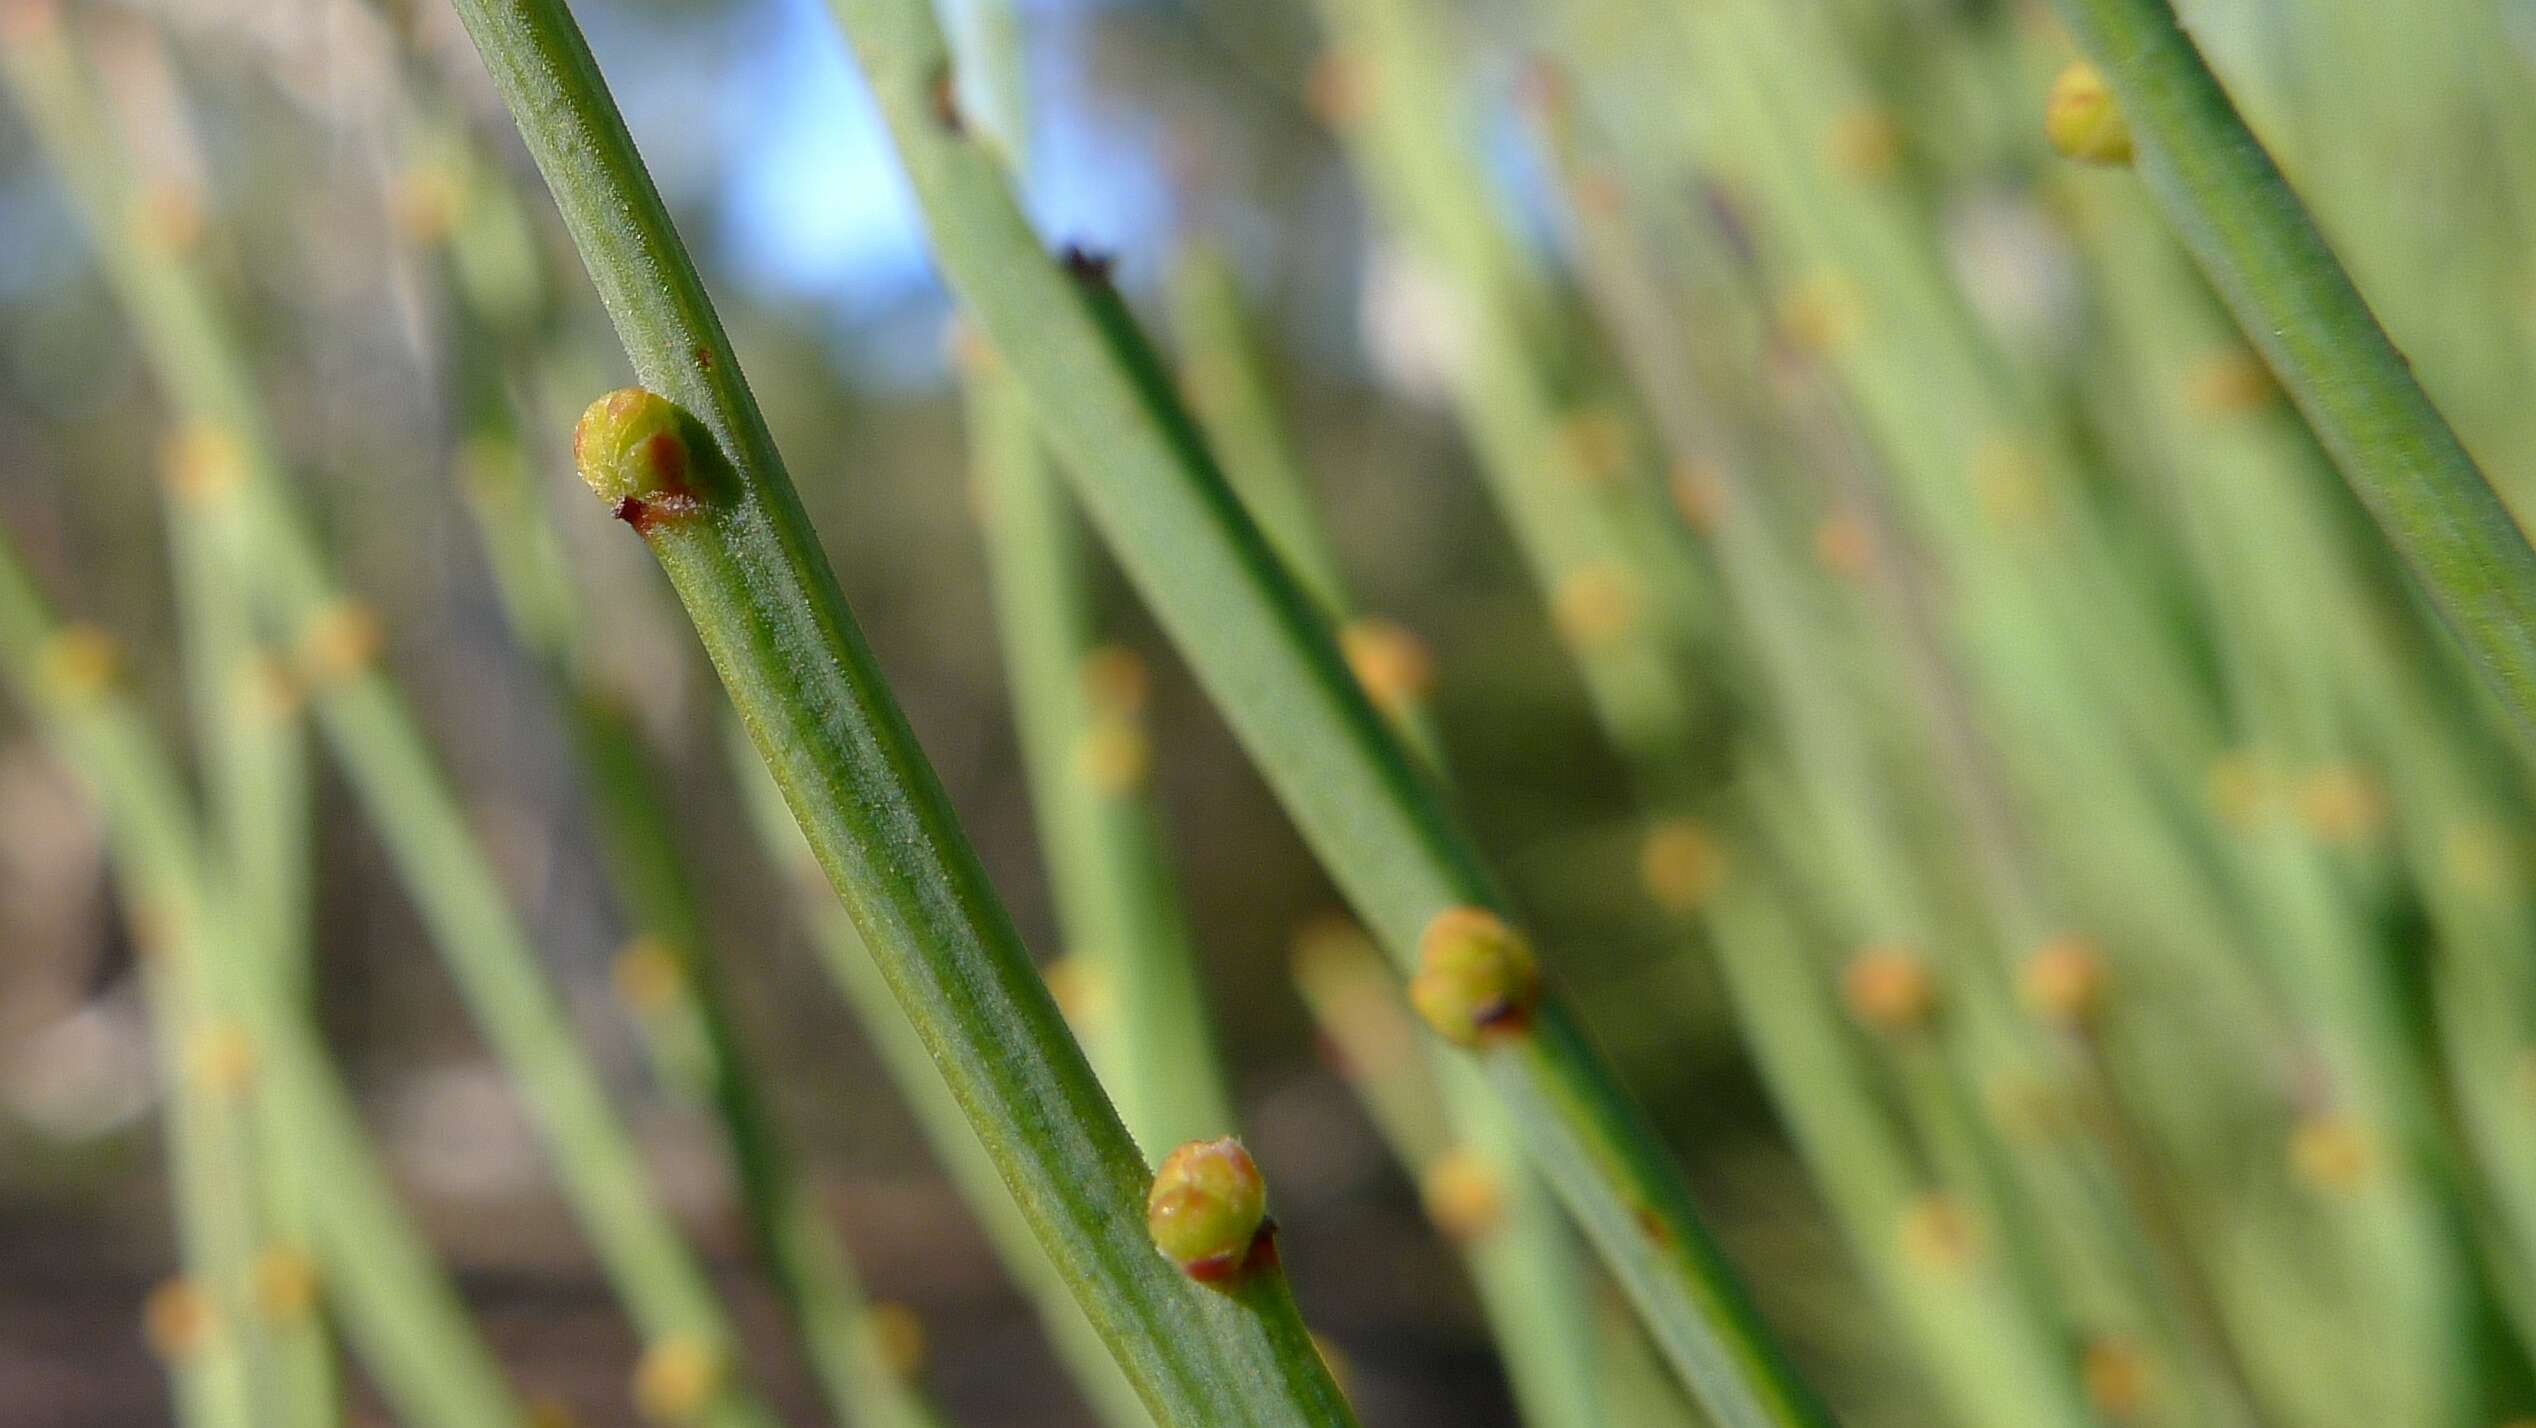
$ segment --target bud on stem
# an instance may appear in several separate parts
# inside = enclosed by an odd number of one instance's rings
[[[647,536],[663,522],[689,518],[701,508],[696,473],[697,448],[710,445],[683,411],[665,398],[638,388],[624,388],[593,401],[577,423],[572,442],[574,461],[583,480],[617,517]]]
[[[2132,137],[2127,122],[2101,72],[2091,63],[2081,60],[2072,62],[2057,76],[2047,96],[2043,126],[2046,139],[2057,153],[2076,162],[2113,166],[2130,164],[2134,154]]]
[[[1193,1280],[1231,1290],[1257,1269],[1273,1264],[1274,1225],[1267,1217],[1264,1179],[1239,1141],[1229,1138],[1186,1143],[1166,1157],[1157,1171],[1147,1201],[1147,1228],[1158,1250]]]
[[[1455,907],[1438,914],[1420,936],[1419,969],[1409,984],[1409,997],[1422,1018],[1441,1035],[1459,1045],[1471,1047],[1523,1030],[1539,991],[1538,970],[1525,939],[1498,916],[1480,907]]]

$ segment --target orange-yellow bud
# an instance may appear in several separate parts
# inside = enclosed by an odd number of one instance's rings
[[[253,1303],[260,1314],[273,1321],[287,1323],[304,1321],[317,1304],[321,1288],[320,1272],[312,1259],[305,1253],[289,1247],[272,1247],[259,1256],[252,1267]]]
[[[1074,755],[1079,773],[1094,792],[1105,797],[1120,797],[1141,788],[1150,768],[1151,756],[1149,742],[1134,718],[1113,714],[1096,718],[1083,732]]]
[[[1713,833],[1695,819],[1681,818],[1662,822],[1650,830],[1640,848],[1639,871],[1642,884],[1656,904],[1676,914],[1691,913],[1704,905],[1723,883],[1728,869],[1725,851]]]
[[[216,1329],[216,1315],[208,1296],[189,1280],[171,1277],[151,1290],[143,1305],[143,1333],[152,1351],[165,1361],[177,1362],[199,1352],[209,1341]]]
[[[644,1017],[660,1013],[677,1004],[684,990],[684,974],[668,941],[653,934],[640,934],[628,940],[617,952],[610,967],[611,980],[618,996],[629,1009]]]
[[[1394,622],[1375,617],[1362,617],[1350,622],[1340,631],[1340,645],[1351,671],[1376,707],[1395,716],[1414,706],[1431,688],[1433,671],[1431,657],[1416,635]]]
[[[1421,1201],[1431,1221],[1451,1239],[1466,1242],[1485,1236],[1503,1220],[1504,1196],[1499,1176],[1481,1156],[1465,1147],[1442,1155],[1428,1165],[1420,1178]]]
[[[325,689],[363,673],[376,663],[384,648],[387,635],[377,615],[368,606],[352,599],[336,599],[312,615],[300,632],[295,661],[301,683],[311,689]]]
[[[2308,1117],[2292,1130],[2289,1148],[2291,1168],[2298,1178],[2318,1190],[2348,1192],[2358,1188],[2370,1172],[2374,1158],[2366,1131],[2346,1115],[2327,1114]]]
[[[2086,60],[2072,61],[2056,78],[2047,96],[2043,125],[2045,135],[2053,150],[2076,162],[2106,165],[2128,165],[2134,155],[2131,131],[2102,72]]]
[[[1149,1235],[1162,1255],[1198,1282],[1228,1287],[1238,1283],[1271,1251],[1273,1228],[1267,1217],[1265,1183],[1254,1161],[1237,1140],[1229,1138],[1183,1144],[1168,1155],[1157,1170],[1146,1204]]]
[[[1078,672],[1085,696],[1097,714],[1131,716],[1141,713],[1150,695],[1151,675],[1142,657],[1122,644],[1103,644],[1085,654]]]
[[[635,1371],[632,1394],[639,1411],[654,1421],[671,1424],[689,1422],[700,1416],[722,1389],[729,1369],[720,1347],[694,1334],[673,1334],[657,1340],[644,1351]]]
[[[2152,1366],[2138,1346],[2118,1337],[2100,1337],[2087,1344],[2081,1353],[2080,1372],[2082,1388],[2090,1405],[2101,1418],[2117,1423],[2136,1420],[2148,1406],[2152,1388]]]
[[[922,1368],[926,1357],[927,1339],[923,1321],[914,1309],[903,1303],[885,1301],[872,1304],[866,1316],[866,1327],[881,1360],[900,1379],[914,1379]]]
[[[1409,984],[1409,998],[1420,1015],[1438,1034],[1459,1045],[1472,1046],[1524,1030],[1539,993],[1539,971],[1523,937],[1491,911],[1470,905],[1448,909],[1434,916],[1420,936],[1418,969]]]
[[[1553,596],[1553,612],[1557,629],[1574,646],[1585,651],[1604,647],[1626,632],[1637,616],[1640,602],[1638,589],[1627,573],[1614,563],[1598,562],[1574,569],[1560,579]]]
[[[94,624],[74,623],[61,626],[45,642],[38,654],[39,680],[52,697],[68,703],[80,703],[100,695],[113,684],[121,664],[120,646],[113,636]]]
[[[2081,1028],[2092,1024],[2102,1009],[2110,979],[2102,954],[2093,943],[2082,937],[2069,935],[2049,939],[2029,955],[2018,974],[2018,996],[2030,1014],[2041,1020],[2066,1027]]]
[[[1953,1198],[1938,1191],[1924,1194],[1905,1207],[1898,1228],[1899,1245],[1905,1262],[1926,1273],[1950,1273],[1964,1267],[1974,1252],[1974,1240],[1971,1222]]]
[[[1843,971],[1841,981],[1843,997],[1852,1014],[1863,1024],[1880,1031],[1897,1033],[1923,1030],[1935,1017],[1938,1007],[1937,981],[1917,950],[1899,943],[1878,943],[1862,949]]]
[[[666,522],[694,515],[701,507],[698,492],[695,445],[701,437],[683,411],[667,399],[639,388],[624,388],[593,401],[577,423],[572,440],[573,458],[583,481],[615,515],[646,536]]]

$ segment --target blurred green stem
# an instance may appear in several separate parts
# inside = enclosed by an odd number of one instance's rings
[[[360,1126],[357,1110],[295,1002],[268,963],[240,948],[208,896],[212,877],[175,770],[130,702],[90,678],[62,679],[66,632],[57,630],[11,549],[0,541],[0,664],[103,810],[111,848],[138,901],[169,935],[163,955],[186,960],[206,985],[205,998],[234,1016],[251,1039],[261,1094],[273,1101],[290,1152],[325,1194],[312,1199],[312,1231],[322,1282],[389,1407],[417,1428],[527,1428],[528,1419],[439,1267],[404,1215]]]
[[[2169,221],[2268,362],[2462,645],[2525,732],[2536,737],[2536,551],[2388,338],[2299,199],[2178,23],[2170,0],[2055,0],[2054,8],[2102,67],[2136,136],[2138,166]]]
[[[1023,950],[849,613],[694,268],[572,17],[557,0],[458,0],[458,9],[559,205],[639,377],[701,428],[690,443],[701,508],[651,524],[648,536],[762,756],[877,960],[1050,1255],[1156,1415],[1167,1423],[1345,1423],[1351,1417],[1284,1295],[1282,1274],[1257,1275],[1242,1294],[1220,1294],[1192,1283],[1157,1256],[1142,1223],[1147,1170]]]

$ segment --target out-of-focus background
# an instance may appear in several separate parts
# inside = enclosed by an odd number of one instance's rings
[[[2014,975],[2046,931],[2088,937],[2122,990],[2123,1024],[2084,1052],[2208,1107],[2140,1113],[2151,1163],[2107,1178],[2183,1282],[2145,1295],[2231,1366],[2139,1387],[2163,1332],[2086,1231],[2060,1232],[2076,1194],[2010,1188],[2038,1229],[2038,1332],[2101,1421],[2498,1423],[2530,1409],[2526,766],[2125,173],[2073,177],[2040,147],[2043,96],[2067,51],[2041,8],[2006,0],[1718,0],[1741,21],[1682,25],[1661,4],[1382,2],[1435,41],[1412,57],[1449,77],[1431,136],[1484,187],[1480,219],[1569,347],[1528,354],[1555,375],[1571,461],[1642,468],[1711,602],[1679,744],[1653,762],[1692,788],[1725,787],[1729,768],[1798,812],[1773,833],[1794,910],[1857,1100],[1908,1145],[1894,1182],[1926,1186],[1889,1224],[1825,1183],[1789,1135],[1785,1062],[1760,1070],[1689,914],[1706,892],[1705,844],[1652,842],[1645,746],[1615,736],[1572,652],[1610,621],[1593,587],[1537,592],[1468,437],[1475,298],[1397,151],[1363,131],[1377,37],[1333,59],[1330,14],[1299,2],[1020,0],[1026,204],[1050,244],[1111,257],[1126,300],[1176,344],[1166,285],[1194,240],[1227,263],[1298,465],[1360,605],[1418,632],[1460,806],[1526,909],[1562,983],[1678,1158],[1732,1257],[1797,1356],[1863,1424],[1978,1421],[1899,1325],[1911,1275],[1954,1273],[1965,1206],[1999,1188],[1970,1142],[2014,1144],[2015,1079],[1957,1060],[1963,1096],[1927,1092],[1860,987],[1858,950],[1908,940]],[[463,492],[490,370],[577,597],[577,672],[625,701],[662,777],[762,1085],[877,1302],[903,1365],[951,1422],[1092,1422],[823,971],[791,872],[761,846],[727,759],[720,692],[642,546],[574,480],[566,440],[591,396],[629,380],[565,236],[454,16],[434,0],[81,0],[65,9],[139,202],[131,240],[194,254],[239,341],[300,498],[352,590],[669,1204],[735,1306],[751,1365],[791,1422],[823,1414],[740,1220],[711,1111],[663,1075],[635,949],[555,685],[509,611]],[[952,313],[885,131],[818,0],[587,0],[574,8],[726,321],[857,617],[1029,944],[1051,962],[1068,950],[1015,734],[971,476]],[[1286,1264],[1367,1422],[1516,1421],[1485,1319],[1417,1176],[1399,1169],[1296,991],[1295,939],[1338,900],[1144,610],[1105,563],[1093,571],[1103,639],[1149,669],[1151,780],[1244,1134],[1268,1168]],[[14,701],[0,737],[0,1424],[95,1428],[169,1421],[144,1307],[175,1270],[163,1112],[135,936],[92,808]],[[2501,0],[2182,7],[2374,297],[2512,496],[2530,489],[2530,7]],[[312,763],[312,943],[320,1025],[420,1226],[446,1258],[502,1360],[582,1422],[630,1422],[639,1348],[360,802],[324,757]],[[121,640],[123,684],[182,748],[185,634],[161,491],[182,420],[135,332],[55,159],[0,105],[0,522],[55,605]],[[1668,452],[1668,405],[1617,322],[1592,224],[1626,215],[1798,586],[1750,584],[1715,547],[1718,452]],[[2017,512],[2071,502],[2086,533],[2069,582],[2024,605],[2038,561]],[[1768,652],[1790,610],[1840,662],[1830,686],[1789,679]],[[1944,526],[1917,494],[1957,450],[1988,537]],[[2243,476],[2298,492],[2309,526],[2202,502]],[[2461,1346],[2485,1392],[2381,1417]],[[2302,1362],[2389,1341],[2400,1366],[2302,1390]],[[1686,1421],[1662,1386],[1635,1386],[1613,1422]],[[1864,781],[1841,785],[1808,719],[1838,724]],[[2205,1373],[2264,1408],[2251,1418],[2179,1387]],[[1848,895],[1871,866],[1919,882],[1897,901]],[[1982,411],[2041,413],[2023,448]]]
[[[676,767],[675,805],[762,1061],[876,1294],[919,1315],[944,1411],[961,1423],[1081,1422],[1045,1350],[804,947],[804,933],[731,792],[710,676],[648,556],[579,491],[564,444],[586,395],[625,381],[623,358],[449,10],[186,2],[158,9],[83,6],[99,65],[149,161],[204,211],[272,409],[346,572],[386,614],[389,664],[412,694],[672,1199],[761,1331],[775,1312],[751,1274],[720,1149],[700,1111],[659,1089],[609,971],[623,940],[558,712],[505,628],[476,533],[456,501],[445,283],[412,229],[430,177],[409,161],[417,106],[454,102],[509,170],[571,389],[541,394],[537,474],[592,594],[590,639]],[[1714,995],[1670,957],[1667,930],[1568,874],[1578,864],[1628,870],[1626,802],[1442,413],[1413,276],[1371,236],[1342,159],[1303,104],[1313,39],[1307,14],[1036,2],[1022,8],[1036,134],[1028,192],[1050,239],[1117,254],[1120,285],[1149,303],[1176,232],[1199,227],[1232,246],[1365,599],[1415,625],[1435,646],[1454,740],[1510,873],[1535,873],[1584,953],[1567,974],[1668,1124],[1697,1132],[1699,1174],[1811,1281],[1803,1296],[1842,1295],[1842,1270],[1724,1040]],[[949,310],[894,158],[842,41],[816,2],[582,6],[578,15],[723,310],[853,607],[1032,947],[1059,953],[998,661],[950,357]],[[5,753],[0,1162],[0,1421],[53,1426],[158,1423],[168,1413],[139,1308],[173,1262],[146,1021],[91,812],[33,732],[19,723]],[[1417,1196],[1322,1061],[1286,969],[1294,933],[1337,901],[1144,616],[1114,588],[1103,608],[1154,668],[1156,778],[1232,1071],[1313,1324],[1348,1356],[1375,1421],[1491,1422],[1508,1412],[1451,1253],[1423,1229]],[[523,1382],[618,1423],[636,1347],[554,1194],[528,1126],[476,1042],[379,847],[333,782],[321,783],[316,916],[325,1019],[396,1170]],[[0,122],[0,277],[12,531],[61,598],[131,641],[139,688],[178,719],[174,618],[155,493],[163,410],[66,199],[13,115]],[[772,1354],[793,1413],[813,1413],[799,1368]],[[1494,138],[1511,173],[1527,169],[1511,130]]]

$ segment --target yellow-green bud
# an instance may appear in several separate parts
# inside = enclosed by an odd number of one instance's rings
[[[663,522],[694,514],[699,506],[688,420],[682,411],[667,399],[638,388],[624,388],[598,399],[587,408],[575,428],[572,445],[574,461],[583,480],[615,515],[646,536]]]
[[[2106,165],[2130,164],[2134,154],[2131,132],[2115,98],[2097,67],[2082,59],[2067,65],[2051,86],[2046,103],[2043,127],[2048,143],[2061,155],[2077,162]]]
[[[1258,1268],[1273,1263],[1273,1224],[1267,1219],[1265,1183],[1252,1158],[1236,1139],[1189,1142],[1170,1153],[1158,1168],[1147,1201],[1147,1229],[1158,1250],[1189,1277],[1202,1283],[1230,1287]]]
[[[1525,939],[1500,918],[1483,908],[1465,906],[1447,909],[1432,920],[1420,937],[1419,969],[1409,984],[1409,996],[1418,1013],[1435,1031],[1457,1044],[1474,1047],[1492,1038],[1522,1031],[1539,993],[1539,972]]]

